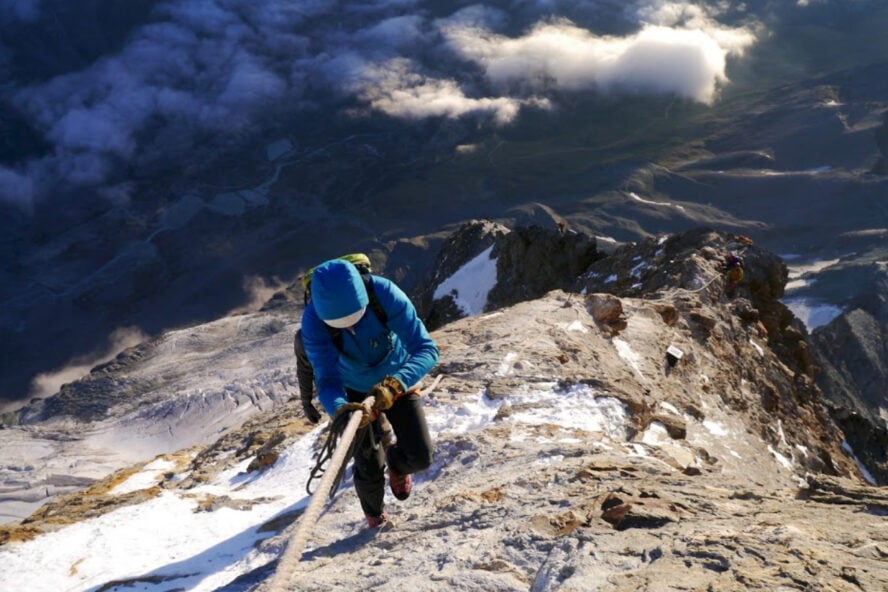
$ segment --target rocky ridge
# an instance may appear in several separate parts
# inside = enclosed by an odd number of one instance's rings
[[[847,311],[825,326],[814,331],[811,340],[818,367],[822,370],[818,376],[818,382],[826,395],[831,414],[847,436],[848,441],[865,465],[876,482],[883,485],[888,484],[888,413],[888,406],[883,385],[888,381],[888,312],[883,291],[888,285],[884,269],[877,269],[878,279],[872,286],[873,290],[868,298],[858,298]]]
[[[843,435],[825,412],[801,329],[778,300],[787,273],[780,259],[723,233],[703,229],[633,244],[592,262],[567,291],[559,289],[476,316],[455,320],[433,332],[443,355],[432,375],[444,375],[440,387],[426,399],[437,448],[435,464],[419,478],[411,500],[391,507],[397,527],[374,536],[363,530],[353,491],[341,490],[324,515],[300,567],[299,590],[387,589],[394,585],[419,590],[883,590],[888,584],[888,538],[877,517],[888,511],[888,499],[880,489],[863,484],[855,461],[843,449]],[[107,494],[114,484],[140,468],[132,467],[78,493],[55,500],[18,525],[4,528],[5,546],[167,491],[185,497],[226,470],[251,458],[249,471],[260,474],[309,432],[293,403],[281,402],[257,414],[210,446],[178,451],[176,468],[158,477],[154,485],[124,498]],[[259,525],[255,549],[270,560],[218,590],[265,590],[298,509]],[[195,511],[215,511],[223,507],[245,512],[265,501],[229,495],[195,500]],[[726,284],[723,266],[726,252],[743,251],[748,277],[733,291]],[[169,586],[180,575],[161,566],[155,572],[90,589],[119,590],[161,578]],[[449,274],[490,245],[482,242],[452,262]],[[436,429],[457,417],[467,424],[463,430]],[[510,284],[497,260],[497,285]],[[294,314],[279,305],[264,314]],[[477,244],[477,225],[466,236]]]

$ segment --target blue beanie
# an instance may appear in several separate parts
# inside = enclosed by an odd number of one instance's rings
[[[367,291],[360,273],[352,263],[341,259],[325,261],[314,269],[311,279],[311,300],[319,318],[332,326],[343,328],[355,324],[361,317],[369,302]]]

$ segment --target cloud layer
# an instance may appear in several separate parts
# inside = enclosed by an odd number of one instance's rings
[[[719,11],[684,2],[642,2],[626,12],[631,34],[609,35],[558,15],[563,5],[576,8],[577,3],[517,1],[497,7],[476,5],[436,18],[422,0],[377,0],[341,15],[341,3],[325,0],[172,0],[156,5],[151,21],[133,32],[124,46],[82,69],[16,91],[12,102],[53,147],[47,155],[0,169],[0,200],[20,204],[76,186],[97,187],[122,183],[120,170],[154,166],[172,153],[183,154],[208,135],[247,134],[278,113],[292,113],[326,95],[363,106],[363,113],[379,112],[401,119],[479,117],[499,126],[513,121],[525,107],[548,108],[557,93],[635,93],[668,94],[707,104],[715,100],[720,87],[728,82],[725,71],[728,59],[739,56],[756,41],[753,28],[719,24]],[[0,17],[34,20],[40,18],[38,0],[0,0]]]

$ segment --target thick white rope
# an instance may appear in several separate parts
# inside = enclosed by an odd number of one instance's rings
[[[352,412],[348,423],[341,436],[337,447],[321,480],[300,520],[298,527],[291,537],[283,554],[280,559],[275,573],[268,588],[268,592],[287,592],[292,589],[294,575],[311,532],[318,520],[324,505],[325,497],[330,490],[354,438],[362,417],[362,413]],[[420,396],[432,392],[442,379],[442,375],[438,375],[429,387],[420,391]],[[363,401],[363,405],[372,406],[374,402],[374,397],[368,397]]]
[[[293,577],[304,548],[324,506],[325,497],[330,490],[354,438],[363,415],[359,412],[353,411],[345,428],[327,469],[301,518],[297,529],[290,538],[285,551],[280,559],[269,589],[270,592],[284,592],[290,590]],[[362,403],[371,407],[374,402],[374,397],[367,397]]]

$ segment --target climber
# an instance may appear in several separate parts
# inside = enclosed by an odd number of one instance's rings
[[[301,403],[306,419],[313,424],[318,424],[322,416],[312,401],[315,394],[314,371],[306,355],[301,328],[294,333],[294,354],[296,358],[296,371]],[[360,273],[368,292],[370,310],[376,315],[383,325],[387,327],[387,319],[385,311],[380,307],[373,288],[373,284],[369,279],[372,270],[370,258],[365,253],[351,253],[337,257],[353,263]],[[311,298],[311,279],[314,271],[314,267],[304,274],[301,281],[304,292],[303,297],[306,307]],[[340,330],[327,326],[328,331],[334,339],[334,343],[340,350],[342,341]]]
[[[360,412],[362,417],[354,453],[354,484],[362,509],[371,528],[381,527],[389,521],[384,504],[385,471],[387,465],[390,490],[398,500],[408,499],[412,488],[412,473],[426,469],[431,463],[432,445],[419,395],[409,389],[425,376],[438,360],[438,350],[407,296],[393,282],[375,275],[362,274],[354,264],[343,259],[332,259],[313,269],[311,281],[311,297],[302,315],[301,335],[306,357],[313,369],[320,403],[334,420],[342,413]],[[373,429],[365,429],[379,421],[380,412],[384,412],[394,431],[394,443],[388,446],[376,445]],[[375,399],[371,406],[362,403],[369,395]],[[368,307],[382,309],[366,315]]]
[[[744,277],[743,264],[743,259],[735,253],[730,253],[726,260],[726,276],[727,280],[726,285],[726,291],[728,295],[732,297],[737,287]]]

